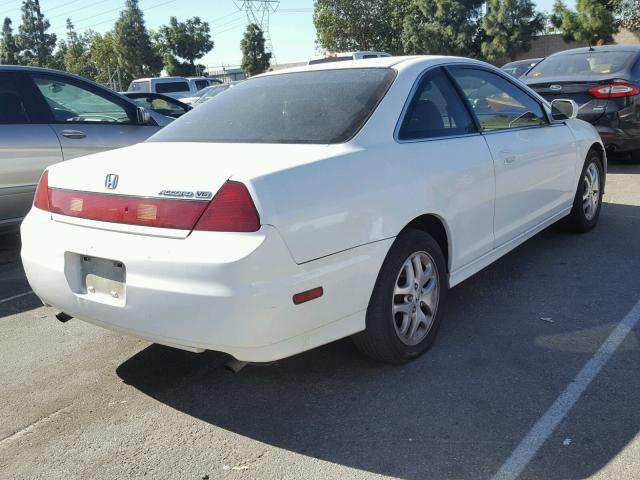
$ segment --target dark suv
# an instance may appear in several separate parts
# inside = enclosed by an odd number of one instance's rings
[[[573,49],[557,53],[545,58],[520,79],[549,101],[559,98],[573,99],[579,106],[578,118],[589,122],[596,127],[608,151],[621,151],[640,150],[640,45],[612,45],[608,46]]]

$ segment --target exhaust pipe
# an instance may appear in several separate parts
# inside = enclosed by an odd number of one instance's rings
[[[224,365],[225,370],[226,370],[231,373],[237,373],[248,364],[248,362],[240,361],[236,359],[232,359]]]
[[[56,315],[57,320],[61,321],[59,322],[65,323],[73,318],[73,317],[63,312],[61,312]]]

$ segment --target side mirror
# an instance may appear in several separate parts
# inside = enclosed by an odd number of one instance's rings
[[[575,119],[578,114],[578,107],[577,103],[573,100],[569,99],[556,99],[551,102],[552,114],[553,120],[558,120]]]
[[[152,118],[149,112],[143,107],[137,107],[136,112],[137,119],[137,123],[140,125],[147,125],[151,123],[152,123]]]

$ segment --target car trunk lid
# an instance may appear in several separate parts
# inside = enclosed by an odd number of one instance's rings
[[[218,191],[233,175],[240,174],[250,179],[293,164],[300,158],[310,161],[319,158],[328,148],[324,145],[278,145],[146,142],[134,146],[106,152],[61,163],[50,169],[48,177],[52,216],[54,220],[89,227],[147,235],[186,238]]]
[[[531,78],[526,79],[527,85],[543,97],[550,102],[556,99],[570,99],[575,101],[579,106],[578,118],[593,124],[597,122],[606,111],[607,103],[607,98],[596,98],[589,92],[592,88],[610,83],[615,79],[607,78],[595,78],[581,79],[562,77],[555,78],[545,78],[544,81]]]

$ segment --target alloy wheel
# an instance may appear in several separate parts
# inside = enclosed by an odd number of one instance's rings
[[[427,252],[420,251],[412,254],[404,261],[396,280],[393,295],[392,313],[395,330],[398,337],[405,345],[414,346],[421,342],[426,336],[433,326],[438,306],[440,290],[437,267],[435,261]]]

